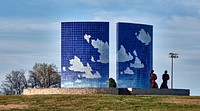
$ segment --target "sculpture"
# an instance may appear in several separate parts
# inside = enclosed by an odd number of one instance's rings
[[[157,77],[155,73],[154,74],[154,70],[152,70],[150,74],[150,78],[151,88],[158,88],[158,84],[156,82]]]
[[[160,88],[163,89],[168,89],[167,82],[169,79],[169,74],[168,76],[167,71],[166,69],[163,75],[162,74],[162,79],[163,81]]]

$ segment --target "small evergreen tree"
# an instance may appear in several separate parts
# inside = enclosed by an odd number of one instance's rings
[[[114,79],[113,78],[109,78],[109,88],[116,88],[116,83]]]

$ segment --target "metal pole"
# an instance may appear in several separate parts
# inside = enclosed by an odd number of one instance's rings
[[[172,59],[171,62],[171,89],[173,89],[173,60],[174,58],[178,58],[178,54],[176,53],[169,53],[169,57]]]
[[[171,70],[171,89],[173,89],[173,57],[172,57]]]

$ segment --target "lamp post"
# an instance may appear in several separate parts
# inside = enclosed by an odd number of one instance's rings
[[[169,53],[169,58],[171,58],[171,89],[173,89],[173,60],[174,58],[178,58],[178,54],[176,53]]]

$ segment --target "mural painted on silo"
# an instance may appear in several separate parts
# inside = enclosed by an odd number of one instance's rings
[[[107,22],[62,22],[61,25],[61,65],[62,69],[61,80],[61,87],[65,87],[67,88],[72,87],[76,88],[81,87],[108,87],[109,71],[109,23]]]
[[[149,88],[150,86],[149,78],[151,70],[152,70],[152,42],[153,30],[153,26],[149,25],[138,24],[130,23],[117,23],[117,87],[120,88]]]

